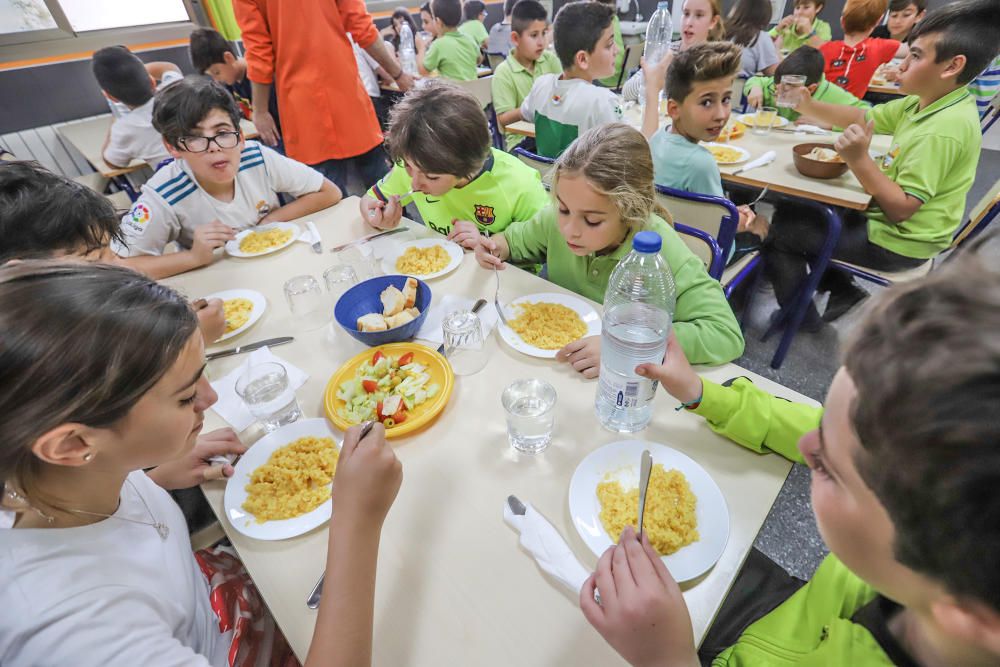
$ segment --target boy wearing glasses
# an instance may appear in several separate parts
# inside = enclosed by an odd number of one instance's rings
[[[153,127],[162,134],[165,148],[175,160],[157,171],[145,185],[142,194],[122,220],[123,243],[113,243],[113,248],[131,267],[159,279],[211,264],[215,251],[242,230],[262,223],[295,219],[333,205],[341,199],[341,191],[318,172],[255,141],[245,141],[239,130],[240,113],[232,97],[223,86],[205,77],[189,76],[157,93],[153,109]],[[294,196],[294,200],[282,206],[278,198],[279,192]],[[180,251],[164,254],[166,246],[176,240]]]

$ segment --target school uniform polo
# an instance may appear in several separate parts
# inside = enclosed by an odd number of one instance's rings
[[[852,106],[860,108],[869,108],[871,104],[856,97],[849,92],[838,86],[833,85],[822,76],[812,97],[813,100],[834,104]],[[756,76],[748,79],[744,87],[744,94],[748,95],[755,86],[761,88],[763,95],[763,106],[776,107],[776,88],[773,76]],[[777,107],[778,115],[792,121],[797,120],[801,114],[793,109],[782,107]]]
[[[890,39],[882,39],[868,37],[852,47],[840,40],[825,43],[819,48],[825,59],[824,74],[827,80],[832,82],[859,98],[865,95],[876,70],[881,65],[891,61],[900,47],[900,42]]]
[[[477,67],[480,50],[479,45],[470,37],[456,30],[446,33],[432,42],[424,57],[424,67],[429,71],[437,71],[442,77],[454,80],[464,81],[475,80],[478,76]]]
[[[458,27],[458,31],[473,39],[474,42],[481,47],[483,43],[487,41],[489,37],[489,33],[481,21],[473,19],[465,21]]]
[[[718,163],[709,151],[703,146],[665,128],[657,131],[649,141],[654,165],[654,179],[657,184],[684,191],[724,197]]]
[[[513,48],[506,59],[497,66],[491,81],[494,110],[499,115],[511,110],[519,108],[530,92],[535,81],[544,74],[560,74],[562,70],[561,64],[556,54],[546,49],[535,63],[533,70],[529,71],[515,57]],[[508,132],[505,136],[507,149],[511,150],[526,137]]]
[[[874,201],[867,212],[869,241],[901,255],[916,258],[931,258],[949,246],[954,232],[961,223],[967,194],[974,180],[980,153],[982,137],[974,98],[966,87],[962,86],[920,110],[918,96],[908,96],[873,108],[867,112],[867,118],[874,121],[875,133],[894,135],[891,147],[880,163],[882,171],[908,194],[924,203],[910,218],[898,224],[892,223]]]
[[[482,232],[493,233],[504,230],[514,221],[528,220],[540,209],[549,203],[549,197],[542,184],[538,171],[521,162],[518,158],[497,149],[492,150],[478,176],[462,187],[453,189],[438,197],[414,191],[413,200],[426,226],[442,234],[448,234],[452,229],[454,219],[474,222]],[[391,195],[404,195],[412,189],[412,180],[402,164],[398,164],[368,191],[367,195],[386,203]]]
[[[161,255],[166,245],[174,241],[185,248],[191,248],[195,229],[216,219],[238,231],[254,226],[272,211],[280,207],[278,193],[286,193],[297,197],[321,190],[324,179],[320,173],[308,166],[286,157],[255,141],[247,141],[241,154],[240,165],[235,182],[234,199],[230,202],[220,201],[203,190],[184,160],[176,160],[158,170],[144,186],[140,197],[122,219],[121,227],[126,244],[113,244],[112,249],[120,256]]]
[[[612,19],[613,39],[617,49],[614,72],[610,76],[600,80],[601,85],[611,88],[617,86],[618,82],[624,62],[625,50],[620,20],[616,14]]]
[[[782,49],[786,50],[790,53],[808,42],[810,38],[809,32],[803,35],[796,33],[794,24],[780,31],[776,27],[771,29],[768,34],[773,38],[782,37]],[[812,32],[823,41],[828,41],[833,37],[829,23],[819,18],[814,20],[812,27]]]
[[[154,169],[164,160],[170,157],[163,143],[162,136],[152,125],[152,115],[155,98],[151,97],[147,102],[126,112],[111,125],[108,142],[103,154],[106,160],[116,165],[127,166],[134,159],[141,159]],[[162,75],[157,91],[183,78],[183,74],[173,71],[167,71]]]
[[[610,90],[581,79],[574,78],[566,79],[557,74],[548,74],[538,77],[521,106],[521,114],[526,121],[535,123],[536,144],[540,154],[547,157],[556,157],[578,137],[591,128],[622,120],[623,114],[620,98]]]
[[[715,364],[729,362],[743,353],[744,341],[740,328],[718,282],[709,276],[702,261],[692,253],[673,228],[657,215],[651,214],[643,229],[657,232],[662,238],[661,256],[672,271],[676,290],[676,303],[673,324],[679,341],[688,359],[694,364]],[[548,206],[530,220],[510,225],[504,233],[513,261],[526,262],[547,262],[549,280],[596,302],[602,303],[613,270],[632,249],[632,232],[619,247],[604,255],[591,254],[581,257],[571,251],[559,230],[556,207]]]

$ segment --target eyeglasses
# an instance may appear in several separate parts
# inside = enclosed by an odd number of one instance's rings
[[[221,149],[227,149],[236,147],[239,142],[241,134],[239,131],[225,131],[219,133],[212,137],[198,136],[181,137],[178,141],[179,145],[189,152],[195,153],[206,152],[210,147],[213,142]]]

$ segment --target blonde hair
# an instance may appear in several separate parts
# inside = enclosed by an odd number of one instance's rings
[[[726,33],[722,11],[722,4],[721,0],[708,0],[712,13],[713,18],[718,18],[717,24],[708,31],[707,42],[722,41],[725,37]],[[684,0],[685,5],[688,0]]]
[[[613,203],[623,223],[632,231],[644,229],[651,214],[656,213],[672,226],[672,216],[657,200],[653,176],[653,162],[648,142],[639,131],[623,123],[613,123],[593,128],[576,139],[556,161],[552,178],[552,192],[556,192],[561,175],[582,175],[598,193],[609,198]]]

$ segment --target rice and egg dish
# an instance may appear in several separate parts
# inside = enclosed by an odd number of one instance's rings
[[[225,321],[225,333],[230,333],[246,324],[253,312],[253,304],[251,300],[244,298],[227,299],[223,302],[223,306]]]
[[[514,306],[519,309],[517,316],[509,320],[509,327],[527,343],[541,349],[550,350],[557,350],[587,334],[587,327],[578,313],[565,305],[545,302],[519,303]]]
[[[336,468],[339,452],[332,438],[320,438],[306,435],[272,452],[267,462],[254,470],[246,487],[247,497],[241,508],[254,515],[258,523],[274,520],[289,519],[312,511],[331,497],[331,484]]]
[[[684,474],[675,469],[665,470],[662,464],[653,464],[647,490],[644,517],[644,529],[648,536],[651,544],[660,555],[668,555],[700,539],[697,528],[696,507],[697,500]],[[617,540],[626,525],[637,526],[639,491],[637,487],[626,490],[619,481],[610,474],[597,487],[596,492],[600,505],[600,521],[613,541]]]
[[[713,145],[706,147],[716,160],[718,162],[724,164],[734,163],[740,160],[742,156],[741,152],[735,149],[722,146]]]
[[[257,231],[249,233],[240,240],[239,247],[240,251],[249,254],[258,254],[285,244],[292,238],[293,233],[291,229],[274,228],[263,231]]]
[[[398,272],[408,275],[426,275],[438,272],[446,268],[450,262],[451,258],[447,251],[440,245],[437,244],[423,248],[411,246],[396,260],[395,268]]]

